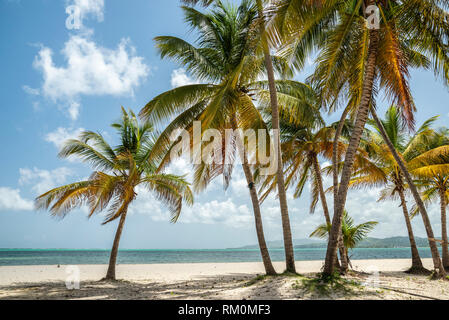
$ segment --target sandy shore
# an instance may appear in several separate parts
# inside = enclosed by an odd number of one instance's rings
[[[297,261],[297,270],[302,276],[255,277],[259,274],[263,274],[263,267],[261,263],[218,263],[172,264],[117,265],[117,278],[122,280],[115,282],[105,282],[99,281],[106,273],[107,265],[79,265],[80,290],[68,290],[65,283],[70,275],[67,266],[0,266],[0,299],[449,299],[449,281],[437,280],[429,280],[428,276],[420,275],[410,275],[403,272],[411,264],[409,259],[396,259],[394,260],[361,260],[353,261],[354,272],[345,277],[341,286],[330,290],[322,290],[321,286],[316,287],[313,278],[314,273],[319,272],[323,261]],[[274,264],[277,271],[282,272],[284,264],[279,262]],[[425,266],[430,268],[432,264],[431,259],[424,259]]]

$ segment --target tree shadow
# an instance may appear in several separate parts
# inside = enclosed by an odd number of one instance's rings
[[[236,273],[218,276],[199,276],[189,280],[167,282],[155,280],[142,280],[128,281],[124,280],[112,281],[82,281],[78,290],[69,290],[63,281],[51,281],[35,283],[17,283],[12,285],[0,287],[0,300],[147,300],[193,300],[220,300],[224,299],[239,300],[269,300],[292,299],[316,299],[320,300],[333,299],[385,299],[382,290],[386,290],[400,294],[397,298],[402,299],[406,298],[433,299],[437,298],[427,295],[420,286],[419,281],[431,281],[424,276],[418,276],[416,285],[413,281],[409,287],[400,287],[400,283],[404,281],[404,272],[383,272],[375,289],[369,289],[361,284],[371,276],[366,273],[355,273],[341,278],[333,286],[327,287],[317,279],[317,274],[265,276],[255,276],[250,274]],[[398,280],[399,286],[390,285]]]
[[[174,299],[178,300],[189,299],[226,299],[222,295],[231,290],[244,288],[244,283],[252,276],[235,273],[223,276],[203,276],[193,280],[178,281],[167,283],[152,280],[132,281],[121,280],[113,281],[102,280],[98,281],[84,281],[80,283],[80,288],[71,290],[67,289],[65,283],[60,281],[51,281],[35,283],[17,283],[12,285],[0,287],[0,300],[71,300],[94,299],[129,300]]]

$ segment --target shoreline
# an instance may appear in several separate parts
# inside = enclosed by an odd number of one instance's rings
[[[217,276],[235,274],[253,276],[264,274],[263,262],[225,262],[209,263],[198,262],[194,263],[162,263],[140,264],[116,264],[117,279],[130,281],[137,280],[166,280],[179,281],[200,278],[204,276]],[[68,275],[66,271],[67,267],[72,265],[40,265],[21,265],[19,266],[0,266],[0,286],[6,286],[18,283],[27,283],[47,281],[65,281]],[[365,260],[351,260],[354,270],[362,272],[404,272],[411,264],[411,259],[367,259]],[[92,281],[102,279],[106,272],[108,264],[79,264],[80,276],[80,281]],[[302,274],[318,273],[324,263],[321,259],[311,261],[296,261],[297,273]],[[274,261],[273,265],[278,273],[283,273],[284,262]],[[432,259],[422,259],[425,267],[432,269]]]

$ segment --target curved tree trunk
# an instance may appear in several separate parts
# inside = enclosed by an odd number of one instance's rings
[[[341,273],[345,275],[349,268],[349,263],[348,252],[347,248],[345,248],[343,240],[343,236],[341,230],[340,233],[338,240],[338,249],[340,254],[341,266],[338,266],[338,264],[336,262],[335,267],[339,268]],[[336,260],[338,263],[338,258],[336,258]]]
[[[291,230],[287,201],[285,183],[283,173],[282,155],[279,135],[275,135],[275,143],[277,166],[277,186],[279,198],[283,233],[286,262],[286,271],[296,273],[294,254]],[[280,126],[279,121],[279,115],[277,93],[275,83],[274,71],[269,49],[266,39],[262,40],[265,63],[268,79],[272,112],[272,126],[273,130],[278,131]],[[259,18],[260,18],[260,33],[263,39],[265,33],[265,27],[262,2],[259,0],[257,2]]]
[[[115,236],[112,249],[111,251],[107,273],[105,279],[110,280],[116,280],[115,270],[119,244],[125,221],[127,213],[126,209],[125,212],[121,215]]]
[[[255,224],[258,241],[259,246],[265,270],[267,275],[275,275],[276,272],[272,264],[268,249],[266,243],[264,235],[263,226],[260,209],[260,205],[257,193],[255,188],[252,174],[249,166],[246,159],[245,159],[242,164],[245,175],[247,181],[254,212]]]
[[[371,102],[374,82],[376,61],[379,43],[379,37],[378,30],[370,30],[370,41],[368,51],[367,66],[360,104],[358,110],[353,132],[346,152],[344,165],[341,176],[341,181],[337,195],[336,207],[334,209],[334,216],[327,249],[325,263],[323,270],[323,275],[328,276],[332,275],[334,271],[334,263],[341,231],[342,219],[353,166],[357,150],[359,146],[361,137],[368,117],[369,107]]]
[[[440,276],[445,276],[446,273],[441,260],[434,236],[430,220],[428,216],[427,211],[419,193],[407,168],[406,167],[404,162],[397,152],[391,141],[386,133],[382,123],[379,119],[375,110],[372,107],[371,113],[383,138],[394,158],[406,180],[421,214],[426,231],[430,247],[435,270],[438,270]]]
[[[319,192],[320,198],[322,205],[326,223],[327,225],[331,225],[331,222],[330,215],[325,194],[322,177],[321,170],[318,160],[317,154],[313,154],[313,164],[316,180],[316,182],[319,188]],[[335,265],[340,268],[341,268],[339,264],[338,257],[336,257],[335,261]],[[341,257],[342,255],[341,246],[339,246],[340,252]],[[344,248],[343,251],[344,253]]]
[[[445,190],[440,190],[440,195],[441,213],[441,217],[442,239],[442,258],[443,266],[447,271],[449,268],[449,261],[448,240],[447,230],[446,209],[447,205],[446,200]]]
[[[410,241],[412,261],[412,265],[410,269],[410,272],[423,270],[424,268],[419,254],[414,236],[412,227],[408,210],[404,193],[402,189],[399,189],[399,193],[401,202],[401,206],[402,208],[405,220],[408,233],[409,241]]]
[[[320,198],[322,204],[324,216],[325,216],[326,224],[331,224],[331,222],[330,215],[325,194],[324,189],[322,178],[320,165],[319,164],[318,159],[316,154],[313,154],[313,164],[316,180],[316,182],[319,188],[319,192]]]
[[[244,144],[238,132],[235,139],[239,139],[237,143],[239,150],[239,154],[242,161],[242,165],[248,186],[253,208],[257,238],[266,274],[269,275],[276,275],[276,272],[272,264],[271,260],[264,235],[262,217],[261,218],[260,204],[258,196],[256,189],[254,185],[254,179],[250,167],[248,163],[247,153],[245,151]],[[237,128],[237,123],[235,117],[232,120],[232,125],[234,132]]]

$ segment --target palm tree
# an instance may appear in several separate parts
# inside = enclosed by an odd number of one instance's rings
[[[383,201],[389,199],[396,200],[399,198],[407,228],[410,243],[412,259],[412,265],[408,272],[413,273],[421,273],[426,271],[421,261],[414,236],[405,194],[408,186],[398,165],[385,143],[380,133],[380,130],[375,121],[368,121],[377,132],[375,133],[369,132],[368,137],[361,142],[368,154],[367,161],[363,163],[359,166],[355,165],[353,177],[350,183],[350,188],[371,187],[384,187],[378,201]],[[406,162],[410,161],[415,155],[417,145],[427,142],[434,133],[430,126],[436,121],[437,117],[433,117],[424,122],[422,126],[411,136],[408,136],[397,107],[393,105],[388,110],[382,124],[390,140],[401,157]]]
[[[420,148],[422,153],[413,158],[409,163],[411,174],[418,179],[416,183],[418,187],[422,190],[423,200],[426,203],[430,203],[439,197],[441,211],[442,257],[443,265],[447,271],[449,268],[449,257],[447,229],[446,208],[449,203],[449,137],[446,129],[436,133],[428,142]],[[414,213],[418,211],[414,208]]]
[[[275,137],[277,168],[276,177],[278,194],[280,205],[284,242],[287,266],[287,271],[294,273],[296,273],[294,258],[290,223],[286,192],[286,187],[283,174],[282,151],[279,135]],[[256,0],[257,4],[259,20],[261,40],[268,80],[270,96],[270,101],[272,117],[272,127],[279,132],[280,128],[279,109],[274,73],[273,62],[270,53],[270,47],[266,37],[266,19],[263,10],[262,0]]]
[[[252,101],[254,97],[267,97],[267,81],[258,81],[259,77],[265,73],[264,57],[257,49],[260,38],[256,22],[257,10],[250,0],[245,0],[237,7],[218,1],[209,13],[202,13],[190,7],[183,7],[185,18],[191,27],[200,33],[196,45],[175,37],[163,36],[155,38],[161,57],[168,57],[180,63],[195,77],[203,83],[179,87],[161,94],[153,99],[140,112],[142,118],[157,123],[172,120],[154,145],[157,150],[168,150],[174,146],[171,138],[176,129],[184,128],[192,133],[195,121],[201,121],[201,133],[212,128],[224,133],[227,129],[258,130],[267,128],[262,116]],[[210,164],[202,163],[195,168],[194,184],[197,191],[204,189],[211,180],[218,176],[223,175],[225,189],[228,184],[232,173],[235,151],[238,145],[244,145],[245,141],[237,134],[228,141],[222,141],[222,150],[229,151],[228,163],[223,165],[214,163]],[[239,152],[243,168],[248,185],[254,211],[258,241],[267,274],[275,274],[264,238],[259,201],[254,180],[254,173],[251,167],[250,154]],[[273,57],[276,68],[280,74],[288,75],[288,67],[281,58]],[[298,88],[297,84],[289,80],[277,81],[277,86],[285,88]],[[287,97],[279,97],[280,101],[285,103],[282,108],[292,108]],[[162,163],[168,163],[168,157]],[[252,154],[256,150],[249,150]]]
[[[190,206],[193,202],[193,195],[188,184],[183,177],[170,174],[155,172],[159,164],[148,160],[153,151],[154,138],[152,124],[146,123],[141,125],[132,111],[126,112],[122,107],[122,117],[120,121],[111,125],[119,134],[121,140],[119,145],[111,147],[100,133],[85,131],[80,134],[79,139],[68,140],[60,151],[59,156],[64,158],[74,156],[91,165],[95,170],[87,180],[81,181],[55,188],[36,198],[36,209],[49,209],[53,216],[63,217],[69,212],[84,205],[89,207],[89,217],[106,209],[108,211],[103,224],[107,224],[119,218],[119,221],[110,256],[109,265],[105,279],[115,280],[115,268],[119,244],[129,206],[137,198],[136,187],[141,185],[153,193],[155,197],[164,203],[171,212],[171,222],[176,222],[181,212],[183,200]]]
[[[311,80],[321,91],[321,96],[331,111],[344,101],[347,106],[341,118],[342,122],[349,113],[355,119],[354,128],[345,157],[340,183],[334,177],[334,215],[323,274],[328,275],[333,274],[333,264],[336,253],[339,233],[353,166],[358,147],[370,112],[378,123],[374,108],[378,87],[397,104],[410,127],[414,124],[413,114],[415,108],[409,87],[409,69],[415,67],[431,69],[447,83],[449,72],[449,50],[446,45],[449,28],[447,8],[443,2],[430,2],[426,0],[401,1],[397,0],[346,0],[320,1],[278,0],[277,5],[277,16],[274,20],[275,29],[272,38],[282,34],[281,40],[290,44],[284,51],[291,56],[294,66],[301,67],[308,52],[314,49],[319,50],[318,65]],[[406,180],[419,207],[428,236],[435,268],[444,276],[444,272],[435,241],[427,212],[409,174],[392,144],[386,141]],[[367,9],[375,5],[381,17],[378,27],[367,23],[367,18],[371,17]],[[388,139],[387,135],[382,134],[383,139]]]
[[[284,182],[281,144],[278,136],[275,136],[275,146],[277,165],[276,180],[280,205],[283,232],[285,253],[286,257],[286,265],[287,271],[294,273],[296,272],[294,257],[293,246],[287,200],[285,182]],[[275,70],[272,57],[270,54],[270,45],[266,38],[266,17],[264,13],[263,0],[256,0],[256,6],[257,6],[260,42],[259,43],[263,53],[264,62],[268,79],[268,84],[270,96],[270,103],[272,115],[272,128],[279,131],[279,107],[277,93],[276,89]],[[208,6],[214,3],[221,5],[221,1],[217,0],[181,0],[185,3],[190,4],[195,4],[200,3],[204,6]]]
[[[345,209],[342,224],[342,234],[344,245],[346,251],[346,255],[349,256],[348,251],[350,249],[354,249],[362,241],[366,238],[369,232],[371,232],[378,223],[374,221],[370,221],[356,225],[355,225],[354,221],[348,214]],[[315,229],[310,235],[309,237],[315,237],[323,239],[328,238],[331,228],[331,224],[322,224]]]
[[[283,152],[283,162],[285,166],[284,173],[286,177],[285,183],[288,188],[296,183],[294,197],[299,198],[302,194],[307,181],[310,181],[312,188],[312,199],[309,213],[313,213],[320,199],[326,223],[331,225],[331,219],[326,199],[321,167],[319,161],[320,156],[330,159],[333,149],[333,136],[335,132],[335,124],[327,127],[319,111],[319,105],[316,93],[310,86],[304,85],[305,91],[299,94],[296,92],[283,92],[281,87],[277,89],[278,93],[289,96],[292,100],[296,99],[299,104],[304,104],[303,108],[308,114],[297,114],[292,110],[280,113],[281,136],[281,144]],[[276,176],[267,176],[261,187],[262,201],[276,188]],[[347,261],[343,244],[341,242],[340,252],[342,262],[341,271],[347,270]],[[343,152],[346,147],[342,141],[337,145],[339,155]],[[268,102],[260,104],[262,108],[266,109],[272,105]],[[305,121],[308,124],[303,124],[305,118],[312,118]]]

